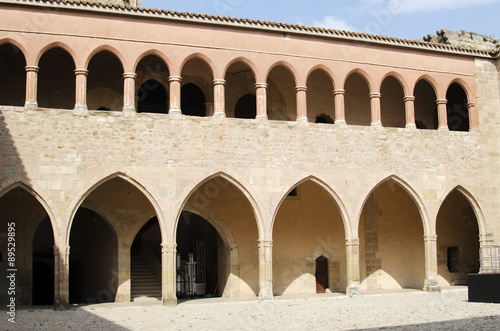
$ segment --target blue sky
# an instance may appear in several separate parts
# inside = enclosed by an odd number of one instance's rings
[[[202,13],[294,23],[378,34],[411,39],[420,39],[424,36],[443,28],[475,32],[500,39],[500,0],[343,0],[289,0],[285,1],[239,0],[144,0],[142,7],[167,9],[179,11]]]

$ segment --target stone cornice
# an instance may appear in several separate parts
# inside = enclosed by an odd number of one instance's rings
[[[72,10],[82,10],[90,12],[98,12],[117,15],[126,15],[154,19],[161,19],[191,23],[207,24],[239,28],[263,30],[291,34],[327,38],[397,47],[477,57],[490,58],[499,58],[499,52],[489,52],[437,43],[428,42],[421,40],[413,40],[362,33],[285,23],[214,15],[172,11],[168,10],[116,5],[75,0],[0,0],[0,4],[5,4],[57,8]]]

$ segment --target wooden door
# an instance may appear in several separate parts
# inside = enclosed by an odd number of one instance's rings
[[[317,293],[325,293],[326,288],[329,288],[328,281],[328,261],[323,255],[316,260],[316,271],[315,275],[316,279],[316,289]]]

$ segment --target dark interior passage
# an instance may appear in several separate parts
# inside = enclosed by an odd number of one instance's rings
[[[54,244],[54,239],[52,227],[49,218],[47,217],[42,220],[36,231],[33,241],[33,256],[32,254],[33,271],[32,280],[33,278],[32,301],[33,305],[50,305],[54,303],[54,252],[53,248]]]
[[[84,208],[80,208],[75,216],[71,230],[70,241],[70,270],[69,275],[70,303],[93,303],[114,302],[117,288],[117,240],[114,231],[108,223],[98,214],[90,210]]]
[[[207,221],[203,218],[195,214],[184,211],[181,215],[178,226],[177,233],[177,291],[178,297],[207,296],[217,296],[220,291],[218,287],[218,247],[222,241],[216,229]],[[195,283],[195,287],[189,287],[190,275],[194,272],[189,270],[190,263],[194,263]]]

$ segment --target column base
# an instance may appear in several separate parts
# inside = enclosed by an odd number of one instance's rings
[[[225,112],[219,111],[215,112],[213,115],[213,117],[223,118],[227,117],[226,116]]]
[[[346,295],[352,298],[353,297],[357,297],[361,296],[361,293],[360,286],[359,282],[350,282],[347,287],[346,290]]]
[[[135,116],[136,112],[136,110],[134,106],[129,105],[125,105],[123,109],[123,112],[124,116],[129,117]]]
[[[77,104],[74,109],[73,112],[74,115],[81,116],[88,116],[89,114],[88,108],[87,105],[83,104]]]
[[[347,124],[345,120],[335,120],[334,123],[334,125],[341,126],[346,126]]]
[[[166,297],[162,297],[162,305],[165,306],[170,307],[174,307],[178,305],[177,298],[178,297],[170,298]]]
[[[297,117],[296,121],[300,123],[306,123],[308,122],[308,118],[305,116],[301,116]]]
[[[56,299],[54,302],[54,310],[57,311],[64,311],[69,310],[69,302],[62,302]]]
[[[418,129],[417,128],[415,123],[411,123],[409,124],[408,124],[404,127],[407,129],[414,130]]]
[[[182,115],[182,113],[181,109],[178,109],[174,108],[169,110],[169,115],[178,116]]]
[[[260,114],[256,116],[256,119],[259,120],[268,120],[268,118],[267,114]]]
[[[441,292],[441,288],[439,284],[438,280],[434,279],[427,279],[426,278],[425,283],[423,290],[427,292],[433,293],[437,292],[439,293]]]
[[[448,126],[439,126],[438,129],[440,131],[449,131],[449,130]]]
[[[375,122],[373,122],[372,121],[371,126],[376,128],[380,128],[382,127],[382,123],[379,121]]]
[[[272,289],[270,288],[261,288],[259,292],[259,300],[264,301],[273,300],[273,296]]]
[[[25,108],[30,110],[34,110],[38,108],[38,104],[37,101],[26,101],[24,108],[25,106]]]

